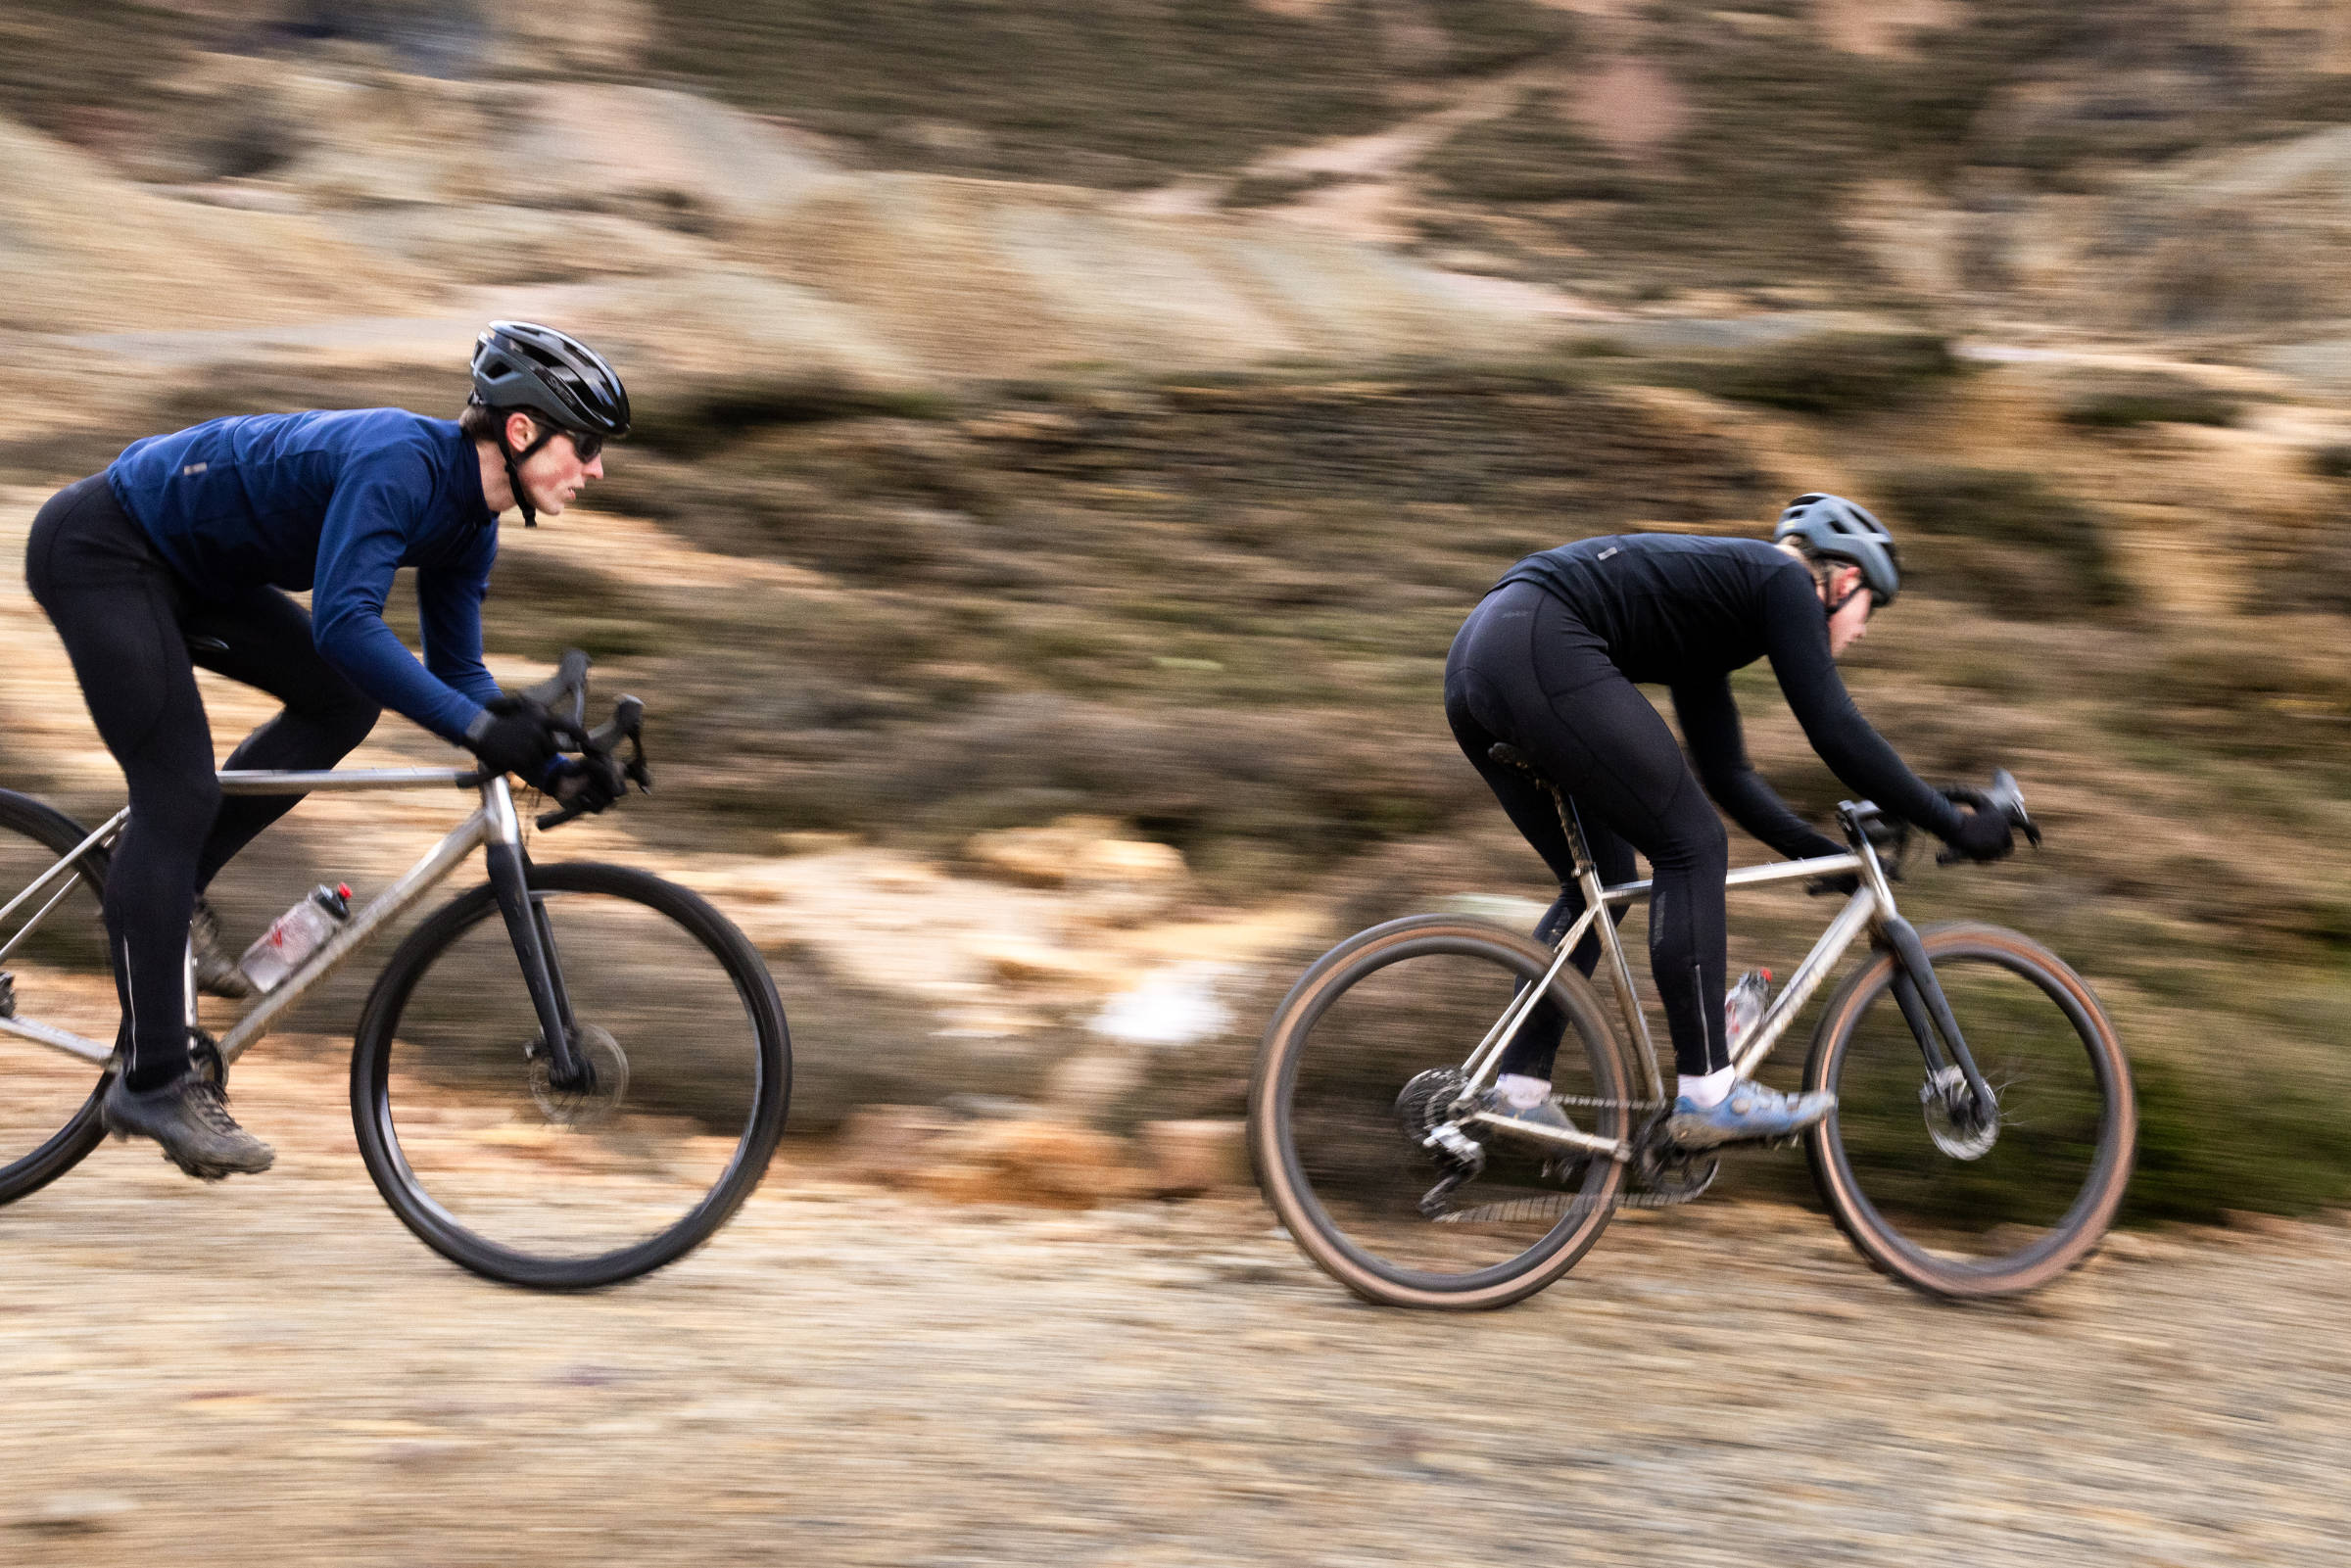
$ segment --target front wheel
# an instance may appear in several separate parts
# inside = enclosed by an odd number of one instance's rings
[[[529,867],[530,897],[541,906],[593,1083],[569,1088],[550,1082],[547,1051],[511,942],[490,887],[475,888],[435,913],[403,942],[370,994],[359,1028],[351,1082],[355,1124],[364,1164],[393,1211],[425,1244],[471,1270],[511,1285],[559,1290],[606,1286],[668,1263],[710,1236],[756,1187],[781,1136],[789,1099],[790,1058],[786,1020],[767,969],[741,930],[695,893],[625,867],[576,863]]]
[[[1393,922],[1351,937],[1306,971],[1270,1023],[1249,1095],[1249,1143],[1267,1201],[1311,1259],[1357,1295],[1385,1305],[1447,1309],[1491,1308],[1523,1300],[1564,1274],[1594,1243],[1609,1218],[1624,1175],[1621,1163],[1462,1120],[1462,1069],[1520,991],[1543,977],[1555,955],[1542,944],[1483,921],[1431,915]],[[1587,982],[1570,969],[1557,976],[1524,1027],[1559,1044],[1551,1079],[1576,1131],[1622,1143],[1631,1133],[1616,1042]]]
[[[1918,935],[1963,1037],[1995,1101],[1994,1116],[1980,1117],[1955,1070],[1933,1074],[1895,995],[1896,959],[1882,950],[1832,996],[1816,1033],[1803,1087],[1837,1094],[1837,1110],[1806,1136],[1815,1184],[1847,1236],[1873,1265],[1925,1293],[1953,1298],[1990,1297],[2036,1289],[2082,1261],[2097,1247],[2120,1207],[2134,1159],[2136,1115],[2129,1065],[2111,1024],[2087,983],[2046,949],[2014,932],[1980,924],[1922,927]]]

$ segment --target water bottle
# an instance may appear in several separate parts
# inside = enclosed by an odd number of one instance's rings
[[[243,954],[240,966],[259,993],[271,991],[306,961],[350,918],[351,890],[347,884],[321,885],[277,919]]]
[[[1772,976],[1770,969],[1759,969],[1747,971],[1726,994],[1726,1036],[1731,1050],[1736,1051],[1745,1035],[1763,1015],[1768,1005]]]

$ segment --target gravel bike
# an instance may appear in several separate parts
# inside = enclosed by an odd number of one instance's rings
[[[1610,910],[1646,900],[1650,882],[1603,886],[1569,800],[1507,743],[1493,755],[1531,774],[1553,796],[1572,849],[1586,911],[1551,947],[1487,920],[1440,913],[1392,921],[1348,938],[1308,968],[1271,1018],[1249,1091],[1249,1143],[1262,1191],[1308,1258],[1360,1297],[1395,1306],[1462,1309],[1509,1306],[1561,1278],[1593,1245],[1617,1207],[1687,1203],[1715,1179],[1720,1154],[1682,1152],[1665,1135],[1670,1064],[1662,1068]],[[2113,1221],[2131,1171],[2137,1122],[2128,1060],[2091,987],[2053,954],[2016,932],[1974,922],[1914,927],[1897,913],[1890,882],[1908,841],[1907,828],[1865,801],[1838,808],[1848,853],[1733,870],[1729,888],[1853,878],[1853,891],[1796,973],[1732,1052],[1739,1077],[1751,1078],[1848,948],[1866,933],[1871,954],[1832,994],[1816,1025],[1802,1086],[1836,1093],[1837,1111],[1803,1136],[1814,1182],[1842,1230],[1873,1266],[1926,1293],[1956,1299],[2035,1289],[2088,1257]],[[1559,1036],[1553,1096],[1572,1125],[1547,1137],[1479,1110],[1504,1049],[1522,1029]],[[2011,777],[1998,772],[1990,790],[1951,793],[2006,817],[2037,846],[2041,838]],[[1596,930],[1631,1061],[1594,988],[1568,958]]]
[[[481,849],[489,879],[422,919],[394,951],[362,1006],[351,1066],[351,1109],[364,1165],[393,1212],[427,1245],[464,1267],[508,1284],[560,1291],[610,1285],[666,1264],[709,1237],[756,1187],[782,1135],[791,1085],[788,1024],[769,971],[743,932],[696,893],[641,871],[607,864],[533,862],[505,777],[445,769],[221,773],[224,794],[452,787],[478,789],[480,807],[402,877],[381,891],[217,1038],[194,1032],[200,1069],[222,1075],[295,1001]],[[71,1169],[104,1139],[98,1104],[113,1071],[120,1013],[100,909],[110,851],[128,819],[127,807],[91,832],[34,798],[0,790],[0,1205],[28,1195]],[[567,720],[582,764],[606,771],[605,802],[649,784],[638,699],[624,696],[602,728],[585,728],[587,656],[570,652],[554,677],[528,693]],[[537,817],[543,831],[601,807],[583,800]],[[185,1005],[194,1030],[197,999],[190,958]]]

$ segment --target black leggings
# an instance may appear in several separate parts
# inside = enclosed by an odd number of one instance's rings
[[[1539,938],[1553,940],[1584,910],[1568,843],[1550,795],[1519,772],[1492,761],[1488,750],[1498,739],[1515,745],[1566,791],[1604,883],[1631,880],[1635,848],[1652,863],[1650,940],[1653,974],[1668,1019],[1680,1073],[1698,1075],[1729,1066],[1724,1027],[1727,833],[1660,715],[1614,665],[1604,642],[1559,599],[1535,584],[1514,582],[1486,596],[1452,643],[1446,675],[1446,711],[1457,739],[1511,817],[1561,882],[1561,894],[1537,928]],[[1545,1008],[1507,1049],[1500,1070],[1548,1077],[1563,1023]],[[1573,959],[1588,977],[1601,952],[1596,931],[1579,944]]]
[[[225,602],[202,598],[160,556],[100,475],[67,487],[39,509],[29,536],[25,580],[66,645],[98,731],[124,773],[132,814],[113,856],[104,903],[128,1047],[125,1078],[141,1090],[168,1081],[188,1068],[182,966],[194,899],[226,862],[300,798],[292,795],[222,797],[216,779],[212,735],[192,670],[196,664],[277,696],[286,707],[234,749],[227,768],[312,769],[332,766],[366,737],[379,708],[316,651],[308,613],[282,593],[263,586]]]

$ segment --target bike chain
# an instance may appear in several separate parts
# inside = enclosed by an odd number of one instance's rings
[[[1709,1189],[1720,1167],[1717,1160],[1716,1170],[1683,1190],[1629,1192],[1620,1190],[1611,1203],[1611,1210],[1655,1210],[1679,1206],[1696,1200]],[[1579,1199],[1563,1193],[1555,1198],[1508,1200],[1500,1204],[1474,1207],[1450,1212],[1446,1220],[1456,1223],[1468,1222],[1474,1218],[1493,1219],[1542,1216],[1529,1212],[1484,1214],[1480,1210],[1518,1211],[1530,1205],[1546,1208],[1549,1212],[1562,1212]],[[1627,1100],[1555,1094],[1550,1097],[1553,1104],[1589,1109],[1618,1109],[1655,1113],[1669,1110],[1671,1102]]]

